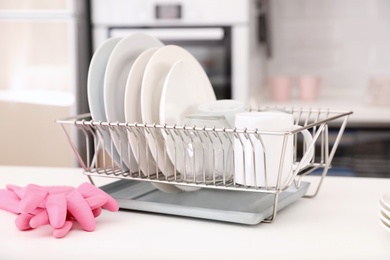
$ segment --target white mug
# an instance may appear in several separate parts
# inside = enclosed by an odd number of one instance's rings
[[[262,134],[238,134],[238,138],[234,138],[235,181],[236,183],[248,186],[267,187],[276,187],[279,183],[278,187],[283,187],[292,175],[293,171],[297,169],[299,165],[303,168],[308,165],[313,157],[314,152],[310,145],[312,142],[312,136],[308,130],[300,131],[303,135],[308,155],[303,157],[304,161],[300,164],[294,161],[294,154],[293,135],[289,132],[302,126],[294,125],[294,119],[292,114],[283,112],[273,111],[265,111],[261,112],[251,112],[237,113],[234,126],[238,129],[245,129],[249,132],[258,129]]]

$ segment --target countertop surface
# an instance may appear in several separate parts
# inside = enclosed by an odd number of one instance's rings
[[[343,177],[327,176],[317,196],[311,199],[303,198],[279,212],[273,223],[263,223],[251,226],[131,211],[108,212],[104,211],[96,220],[97,225],[95,232],[85,232],[76,226],[62,240],[52,237],[50,225],[29,231],[20,231],[14,226],[15,214],[0,210],[0,259],[82,259],[86,257],[90,259],[390,259],[390,234],[379,223],[379,208],[378,203],[383,194],[390,191],[390,179]],[[88,180],[80,168],[55,168],[9,167],[1,166],[0,171],[0,188],[4,188],[7,183],[23,186],[32,183],[43,185],[69,185],[76,186]],[[107,178],[95,179],[98,185],[108,182]],[[311,176],[305,180],[316,182],[319,177]]]
[[[327,109],[341,111],[352,111],[353,113],[349,118],[348,122],[348,126],[369,127],[390,127],[390,106],[379,105],[371,104],[363,100],[357,99],[346,99],[328,98],[325,98],[312,101],[302,101],[298,99],[294,100],[282,101],[265,100],[257,101],[256,104],[264,106],[279,107],[316,108]]]

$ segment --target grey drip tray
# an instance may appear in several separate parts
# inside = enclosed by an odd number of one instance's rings
[[[274,194],[257,192],[208,189],[202,189],[195,191],[178,193],[174,194],[162,192],[154,187],[151,183],[147,182],[128,180],[120,180],[113,183],[100,187],[116,199],[122,209],[125,209],[181,216],[222,221],[252,225],[257,224],[268,218],[273,214]],[[306,194],[309,187],[309,183],[303,181],[298,189],[293,185],[279,195],[278,211],[289,205]]]

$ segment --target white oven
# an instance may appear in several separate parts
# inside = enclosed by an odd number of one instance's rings
[[[120,0],[108,1],[104,0],[91,0],[91,19],[93,43],[93,49],[97,48],[101,42],[109,37],[122,36],[137,31],[143,31],[156,36],[166,44],[174,44],[184,47],[195,56],[202,65],[209,77],[218,99],[230,98],[249,103],[251,99],[259,95],[261,83],[264,78],[264,72],[267,49],[266,42],[266,30],[264,30],[264,16],[262,1],[256,0]]]

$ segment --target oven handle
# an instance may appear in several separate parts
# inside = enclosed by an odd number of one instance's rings
[[[183,41],[197,40],[195,41],[212,40],[223,40],[224,36],[224,32],[223,28],[217,27],[213,28],[110,28],[110,37],[121,37],[137,32],[141,32],[146,33],[155,37],[163,41],[166,40],[172,41],[177,40]]]

